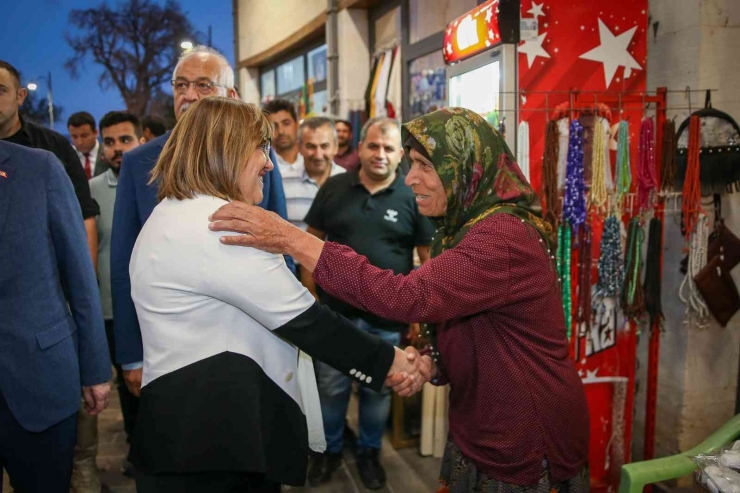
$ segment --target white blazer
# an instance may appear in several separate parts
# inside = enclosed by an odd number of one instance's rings
[[[131,291],[141,328],[144,356],[141,405],[153,409],[141,418],[152,431],[139,441],[140,462],[151,472],[163,459],[150,452],[162,444],[151,443],[163,435],[167,436],[163,443],[173,443],[165,428],[172,426],[172,436],[190,428],[193,419],[200,423],[207,419],[188,415],[194,409],[207,409],[214,419],[238,422],[243,417],[227,415],[235,393],[245,392],[238,402],[248,401],[250,407],[241,410],[255,421],[245,433],[277,436],[283,431],[271,421],[266,431],[264,417],[278,409],[282,413],[289,411],[287,421],[303,421],[311,448],[322,451],[325,446],[318,394],[311,359],[305,355],[299,357],[299,347],[347,374],[362,376],[362,383],[378,390],[392,362],[393,348],[355,328],[346,320],[320,305],[288,269],[282,256],[242,247],[226,246],[218,240],[224,233],[210,231],[208,217],[227,201],[199,194],[191,200],[164,199],[154,210],[138,237],[130,263]],[[189,439],[197,442],[230,441],[230,437],[217,438],[220,429],[216,428],[204,436]],[[200,402],[203,391],[189,394],[192,383],[217,395],[209,398],[225,402]],[[271,450],[265,445],[254,462],[269,460]],[[235,384],[230,376],[239,374],[240,381]],[[174,455],[169,449],[160,451],[160,455]],[[177,466],[170,464],[161,468],[169,470]],[[286,435],[285,442],[296,442]]]

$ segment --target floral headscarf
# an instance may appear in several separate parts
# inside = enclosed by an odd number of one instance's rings
[[[502,136],[483,118],[475,112],[461,108],[445,108],[416,119],[402,126],[402,139],[404,143],[412,135],[426,151],[444,186],[448,201],[445,217],[436,218],[438,230],[431,246],[431,256],[436,256],[459,243],[471,227],[492,214],[505,213],[511,214],[532,225],[547,242],[550,235],[550,226],[543,221],[538,198],[515,162]]]

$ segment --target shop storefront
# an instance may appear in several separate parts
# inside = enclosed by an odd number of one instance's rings
[[[277,98],[293,101],[301,114],[314,113],[321,114],[327,112],[327,46],[323,40],[318,40],[304,49],[282,56],[273,62],[260,67],[260,86],[261,104]]]
[[[644,453],[651,457],[656,434],[657,395],[676,409],[663,413],[676,423],[684,422],[681,400],[656,389],[659,360],[662,373],[677,360],[676,381],[684,378],[690,363],[672,354],[659,358],[660,329],[653,318],[615,297],[599,305],[583,293],[599,288],[599,262],[606,220],[618,216],[617,229],[641,228],[647,243],[650,218],[658,218],[677,244],[666,247],[666,263],[684,255],[685,238],[679,234],[681,211],[676,198],[680,191],[667,192],[659,186],[653,193],[673,198],[660,207],[637,196],[641,186],[651,185],[644,163],[660,162],[665,121],[685,118],[692,107],[691,91],[683,95],[686,84],[699,84],[698,71],[700,54],[689,44],[678,46],[673,37],[698,14],[672,11],[672,2],[648,0],[574,2],[570,0],[379,0],[339,1],[339,93],[330,95],[326,1],[305,0],[312,8],[303,37],[293,36],[291,42],[276,43],[269,56],[253,56],[248,68],[261,102],[281,96],[296,101],[302,113],[327,113],[333,96],[342,100],[337,116],[355,121],[356,133],[368,117],[387,115],[406,121],[446,106],[463,106],[478,112],[503,133],[522,170],[537,192],[552,190],[550,203],[543,203],[558,219],[563,236],[568,229],[561,205],[568,177],[570,136],[574,130],[584,137],[576,150],[583,153],[583,189],[579,191],[589,209],[585,221],[570,233],[588,225],[589,237],[573,236],[559,267],[568,280],[563,299],[572,354],[588,395],[592,428],[590,466],[595,489],[616,488],[621,464],[632,461],[633,443],[645,442]],[[395,425],[400,438],[420,435],[423,454],[438,454],[446,439],[445,414],[446,389],[426,392],[421,401],[401,410]],[[672,264],[664,290],[665,323],[675,326],[666,338],[675,345],[669,350],[685,356],[691,352],[687,340],[702,340],[698,331],[679,336],[674,334],[687,331],[677,287],[685,279]],[[667,381],[661,372],[661,388],[683,390],[699,383]],[[663,425],[662,438],[678,444],[678,436],[692,434]],[[612,191],[603,196],[593,195],[595,177]],[[650,84],[647,75],[649,63],[662,69]],[[628,251],[624,243],[620,247],[625,270]],[[592,271],[580,266],[590,254]],[[555,128],[556,138],[548,140],[548,128]],[[704,34],[696,34],[695,43],[704,42]],[[677,444],[659,450],[677,452]],[[694,371],[709,374],[699,363]],[[640,283],[633,279],[627,284],[636,289]],[[665,47],[667,36],[672,39],[669,52]],[[652,144],[654,154],[641,152]],[[694,111],[700,98],[693,94]],[[641,264],[642,272],[655,267]],[[670,25],[670,35],[660,31]],[[648,334],[638,343],[638,333]]]

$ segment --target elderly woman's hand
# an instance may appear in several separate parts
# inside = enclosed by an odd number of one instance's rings
[[[244,234],[237,236],[222,236],[221,241],[226,244],[252,247],[273,253],[285,254],[291,242],[296,241],[296,234],[302,231],[281,218],[279,215],[256,206],[252,206],[241,202],[232,202],[223,206],[210,216],[209,228],[214,231],[230,231]]]
[[[225,244],[251,247],[272,253],[285,254],[290,255],[299,262],[304,269],[313,272],[317,264],[323,248],[324,242],[315,236],[304,231],[272,212],[241,202],[232,202],[223,206],[210,216],[209,228],[213,231],[230,231],[244,234],[238,236],[230,235],[221,237],[221,242]]]

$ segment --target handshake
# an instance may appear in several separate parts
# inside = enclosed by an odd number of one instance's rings
[[[435,377],[437,370],[430,356],[426,355],[422,356],[414,347],[407,347],[405,351],[395,347],[395,357],[384,384],[390,387],[400,396],[405,397],[410,396],[420,391],[424,384]]]

